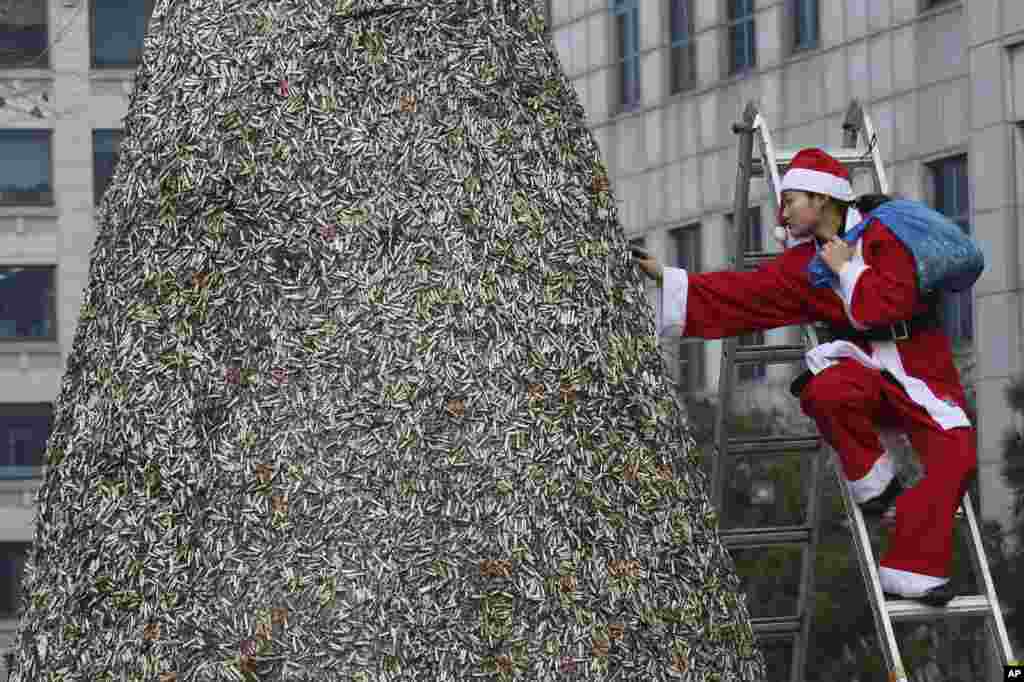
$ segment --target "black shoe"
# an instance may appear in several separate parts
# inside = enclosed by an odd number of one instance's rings
[[[906,490],[895,476],[886,489],[878,496],[860,504],[862,514],[866,517],[872,518],[881,517],[895,502],[897,497]]]
[[[952,580],[943,585],[938,586],[929,590],[919,597],[908,597],[883,592],[885,599],[890,600],[911,600],[920,602],[932,607],[939,608],[943,608],[956,596],[956,592],[952,585]]]

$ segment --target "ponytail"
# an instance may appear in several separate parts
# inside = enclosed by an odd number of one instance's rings
[[[858,211],[863,215],[869,213],[882,204],[892,200],[891,196],[879,193],[868,194],[863,195],[854,200],[853,204]]]

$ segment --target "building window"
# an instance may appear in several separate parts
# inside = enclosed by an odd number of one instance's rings
[[[92,68],[136,68],[141,62],[145,34],[156,0],[137,0],[128,4],[122,0],[90,0]]]
[[[696,88],[696,68],[695,61],[696,57],[692,8],[693,0],[670,0],[671,60],[671,92],[676,93]]]
[[[746,247],[747,252],[759,253],[764,251],[764,242],[760,206],[750,208],[748,215],[748,229]],[[766,363],[745,363],[736,365],[737,377],[740,382],[747,382],[763,379],[766,375]],[[762,330],[738,337],[737,343],[741,346],[760,345],[765,345],[765,337]],[[734,224],[731,213],[728,217],[730,225]]]
[[[753,68],[756,64],[755,24],[754,19],[754,0],[727,0],[728,12],[729,49],[730,53],[730,75],[739,73]]]
[[[0,266],[0,342],[14,340],[56,340],[55,330],[56,326],[54,298],[54,266],[32,267]]]
[[[103,195],[113,176],[119,155],[119,151],[123,136],[123,130],[95,130],[93,136],[94,204],[98,206]]]
[[[54,198],[51,181],[51,130],[7,129],[0,131],[0,205],[37,205],[53,206]]]
[[[820,0],[791,0],[793,9],[794,50],[803,50],[817,47],[819,38],[819,8]]]
[[[28,556],[30,544],[26,543],[2,542],[0,546],[0,618],[12,619],[17,617],[20,604],[21,583],[23,579],[25,562]]]
[[[970,216],[968,182],[967,155],[962,155],[938,161],[929,165],[933,183],[934,208],[956,223],[966,234],[970,234]],[[942,315],[945,329],[953,342],[973,342],[973,287],[965,291],[956,293],[948,292],[943,294]]]
[[[640,52],[638,0],[613,0],[613,11],[616,29],[616,48],[618,52],[619,90],[619,103],[622,111],[630,111],[640,105]]]
[[[955,3],[960,1],[958,0],[922,0],[922,11],[927,10],[941,6]]]
[[[552,27],[552,0],[546,0],[544,4],[544,9],[545,13],[544,15],[546,30],[550,34]]]
[[[694,394],[703,390],[706,383],[705,360],[705,343],[701,341],[680,340],[680,372],[679,385],[685,394]],[[700,223],[674,229],[670,232],[671,240],[674,247],[673,261],[675,267],[683,268],[690,272],[700,272],[702,264],[701,253],[702,249]]]
[[[46,0],[30,0],[26,2],[13,3],[9,2],[0,3],[0,68],[50,68],[48,44],[47,4]]]
[[[37,478],[41,476],[45,453],[52,426],[52,404],[10,404],[0,404],[0,480],[20,480]]]

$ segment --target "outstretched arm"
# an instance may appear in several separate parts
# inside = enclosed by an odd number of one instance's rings
[[[787,276],[785,258],[781,256],[754,271],[748,272],[723,271],[708,273],[689,273],[683,269],[665,267],[658,330],[659,337],[675,335],[712,339],[741,335],[755,331],[811,322],[805,303],[807,293],[792,276]]]

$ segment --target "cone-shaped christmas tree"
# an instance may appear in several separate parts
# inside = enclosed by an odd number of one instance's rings
[[[666,380],[638,270],[629,257],[599,154],[534,5],[526,0],[160,0],[153,13],[115,177],[104,197],[81,317],[57,404],[16,646],[14,682],[269,680],[758,680],[764,668],[679,407]]]

